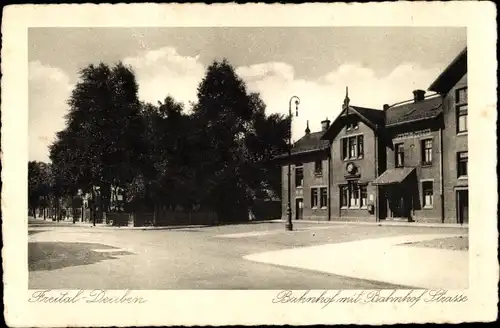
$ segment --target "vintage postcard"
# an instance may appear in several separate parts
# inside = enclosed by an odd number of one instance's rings
[[[137,4],[107,5],[30,5],[5,7],[2,22],[2,224],[5,319],[10,327],[225,325],[272,325],[436,323],[486,322],[496,320],[498,303],[496,132],[496,7],[492,2],[406,2],[397,3],[270,5],[265,4],[173,5]]]

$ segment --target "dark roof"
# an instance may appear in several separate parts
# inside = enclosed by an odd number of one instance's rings
[[[375,125],[383,125],[384,123],[384,112],[381,110],[374,109],[356,106],[349,106],[354,109]]]
[[[412,167],[405,167],[401,168],[395,168],[386,170],[386,171],[371,183],[374,185],[386,185],[400,183],[402,182],[413,172],[414,168]]]
[[[324,132],[325,131],[321,131],[317,132],[310,133],[305,135],[296,142],[293,146],[291,151],[292,155],[307,153],[317,151],[328,149],[330,143],[326,140],[322,140],[321,138]],[[281,154],[275,158],[284,158],[288,156],[288,154]]]
[[[377,129],[378,126],[382,126],[384,123],[384,112],[381,110],[349,105],[348,107],[344,107],[340,114],[337,117],[330,126],[328,130],[323,135],[322,139],[328,140],[332,140],[344,126],[345,122],[343,118],[345,117],[348,112],[349,115],[353,114],[357,115],[360,119],[373,129]]]
[[[322,135],[323,135],[324,131],[317,132],[311,133],[305,135],[295,143],[292,149],[292,154],[297,153],[308,152],[312,150],[319,150],[328,148],[329,142],[321,139]]]
[[[458,55],[445,69],[430,86],[429,90],[443,94],[448,93],[451,89],[467,72],[467,47],[458,54]]]
[[[407,103],[390,107],[386,111],[386,126],[390,126],[408,123],[428,119],[434,118],[441,114],[442,110],[442,99],[439,95],[435,97],[429,98],[416,102],[412,101]]]

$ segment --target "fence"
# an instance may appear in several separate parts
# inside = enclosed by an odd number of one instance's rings
[[[119,213],[106,213],[106,222],[115,226],[132,226],[136,227],[153,226],[168,226],[191,225],[214,225],[217,221],[217,216],[211,212],[191,212],[169,211],[164,210],[156,213],[152,212]]]
[[[217,223],[217,217],[215,213],[211,212],[193,212],[177,211],[163,210],[158,212],[155,221],[155,225],[159,226],[192,225],[212,225]]]

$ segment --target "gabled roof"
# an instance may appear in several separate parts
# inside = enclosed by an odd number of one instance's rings
[[[342,111],[333,122],[329,128],[322,137],[322,139],[327,140],[332,140],[340,131],[343,127],[345,123],[344,118],[348,115],[355,115],[359,117],[361,121],[362,121],[375,131],[377,129],[384,124],[384,112],[381,110],[374,109],[363,107],[347,105],[343,109]]]
[[[305,135],[296,142],[293,146],[291,152],[292,156],[295,155],[313,152],[328,149],[330,143],[326,140],[322,140],[321,138],[324,132],[325,131],[321,131],[317,132],[310,133]],[[275,158],[284,158],[289,157],[287,153],[279,155]]]
[[[407,103],[390,107],[386,110],[385,119],[385,125],[388,127],[434,118],[442,113],[442,99],[439,95],[435,97],[429,98],[416,102],[412,101]]]
[[[437,92],[441,94],[445,94],[449,92],[453,87],[467,72],[467,47],[458,54],[458,55],[445,69],[430,86],[429,89],[431,91]]]
[[[310,133],[305,135],[295,143],[292,149],[292,154],[306,152],[313,150],[321,150],[329,147],[329,142],[321,139],[324,131],[320,131],[318,132]]]
[[[374,109],[356,106],[350,106],[351,108],[356,110],[357,112],[363,116],[369,121],[376,126],[383,125],[384,123],[384,112],[381,110]]]

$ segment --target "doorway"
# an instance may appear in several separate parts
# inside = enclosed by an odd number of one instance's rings
[[[302,220],[303,218],[303,200],[302,198],[298,198],[296,199],[295,214],[296,212],[295,219],[298,220]]]
[[[407,189],[401,186],[391,186],[388,190],[387,194],[388,202],[390,213],[390,217],[394,219],[407,219],[411,222],[411,212],[413,207],[412,200],[411,196]]]
[[[456,192],[457,208],[457,219],[458,223],[463,224],[468,224],[468,195],[468,189],[464,190],[457,190]]]

